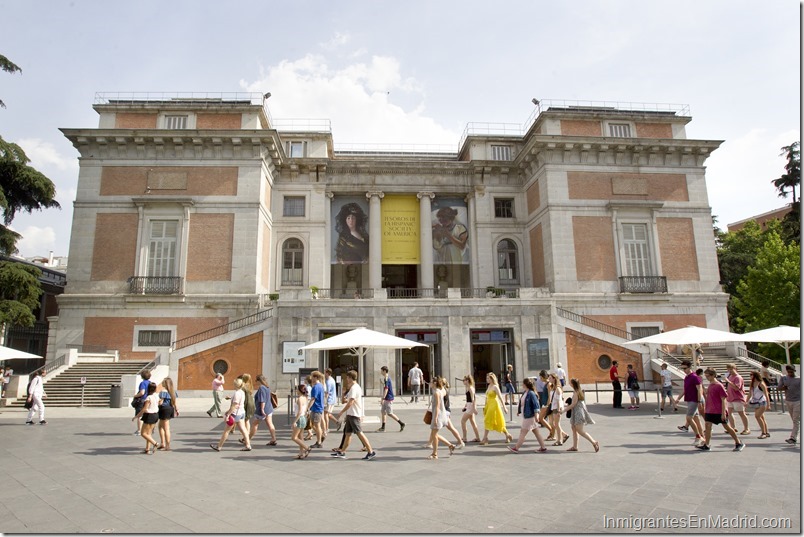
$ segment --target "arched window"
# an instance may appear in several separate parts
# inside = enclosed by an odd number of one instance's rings
[[[519,279],[517,255],[517,248],[515,243],[507,238],[499,242],[497,248],[499,285],[519,285]]]
[[[301,241],[297,239],[289,239],[284,242],[282,250],[283,261],[282,270],[281,285],[286,286],[299,286],[303,285],[303,271],[304,247]]]

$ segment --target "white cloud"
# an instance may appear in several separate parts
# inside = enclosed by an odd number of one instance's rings
[[[728,224],[781,207],[790,202],[791,198],[780,198],[771,181],[783,174],[786,161],[784,156],[780,156],[781,148],[799,139],[800,135],[799,131],[771,132],[764,128],[755,128],[731,140],[724,142],[707,161],[707,187],[713,214],[718,217],[718,227],[725,229]]]
[[[49,168],[63,171],[74,170],[77,174],[78,166],[78,162],[74,155],[65,156],[59,153],[54,146],[50,143],[37,138],[18,139],[16,143],[21,146],[30,160],[32,166],[40,170]]]
[[[320,47],[326,50],[331,50],[344,45],[348,43],[351,39],[350,33],[344,33],[336,32],[334,36],[330,40],[326,42],[319,43]]]
[[[271,112],[274,118],[325,118],[331,120],[333,135],[336,144],[347,142],[406,144],[452,144],[457,148],[459,133],[446,128],[424,114],[424,86],[414,78],[404,76],[399,62],[395,57],[373,55],[368,62],[355,61],[343,67],[332,67],[324,55],[308,54],[294,61],[286,60],[268,68],[256,82],[241,81],[241,85],[249,91],[271,92],[273,96],[270,102]],[[399,102],[414,102],[406,107]]]
[[[17,247],[21,255],[25,257],[30,257],[39,255],[44,256],[56,248],[56,233],[53,227],[49,226],[44,227],[32,226],[27,226],[22,231],[14,229],[23,236],[17,243]]]

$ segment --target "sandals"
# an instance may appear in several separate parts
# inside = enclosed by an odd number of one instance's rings
[[[429,460],[437,460],[438,458],[439,457],[435,454],[431,454],[426,458]]]
[[[217,444],[210,444],[210,447],[215,451],[220,452],[221,450],[218,446]]]
[[[506,437],[506,443],[510,443],[513,439],[513,436],[509,434],[507,434]]]
[[[482,441],[478,443],[480,444],[479,445],[483,446],[488,445],[488,441]]]
[[[248,446],[241,448],[240,451],[252,451],[252,448],[249,446]]]
[[[566,450],[566,451],[571,452],[578,452],[578,449],[575,447],[571,447]]]
[[[537,452],[544,452],[548,451],[546,447],[542,448],[539,448],[539,449],[535,451]]]
[[[266,444],[268,446],[275,446],[277,445],[277,441],[271,441]]]
[[[562,444],[562,442],[557,441],[552,444],[554,446],[561,446]]]
[[[453,444],[451,444],[448,446],[449,452],[449,456],[452,456],[456,448],[457,447]]]
[[[301,454],[300,454],[296,456],[295,459],[300,460],[305,458],[305,456]]]
[[[768,433],[763,433],[757,438],[760,439],[765,439],[770,437],[770,434]]]
[[[596,453],[599,452],[600,447],[599,442],[594,442],[593,445],[594,449]]]
[[[563,435],[562,444],[566,442],[569,438],[569,435],[565,433]]]
[[[480,443],[480,439],[476,438],[470,441],[468,442],[473,443]]]

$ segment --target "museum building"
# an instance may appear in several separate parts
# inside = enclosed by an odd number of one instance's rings
[[[99,94],[93,107],[99,115],[98,127],[61,129],[80,153],[66,289],[58,298],[59,314],[50,318],[49,360],[65,349],[117,351],[121,360],[151,360],[169,367],[181,390],[208,390],[214,372],[263,374],[282,391],[306,368],[358,369],[369,394],[378,391],[378,367],[388,364],[398,384],[416,360],[428,376],[435,373],[453,379],[472,373],[483,390],[487,371],[499,373],[510,363],[518,379],[559,364],[583,382],[607,381],[609,362],[633,363],[642,377],[652,375],[650,361],[637,350],[621,346],[627,339],[692,325],[728,330],[727,297],[720,287],[712,220],[705,180],[705,160],[721,141],[687,139],[685,128],[690,119],[688,106],[534,100],[535,110],[522,125],[469,123],[456,147],[354,145],[339,146],[327,120],[273,120],[267,105],[269,94]],[[298,347],[361,326],[424,343],[429,347],[400,351],[373,351],[361,365],[350,351],[300,353]]]

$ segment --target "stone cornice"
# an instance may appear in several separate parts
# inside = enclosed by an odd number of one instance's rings
[[[524,148],[515,159],[514,164],[532,175],[538,168],[547,164],[674,167],[701,167],[710,154],[721,145],[722,141],[679,139],[612,138],[608,137],[576,137],[549,135],[535,135],[530,138]]]

